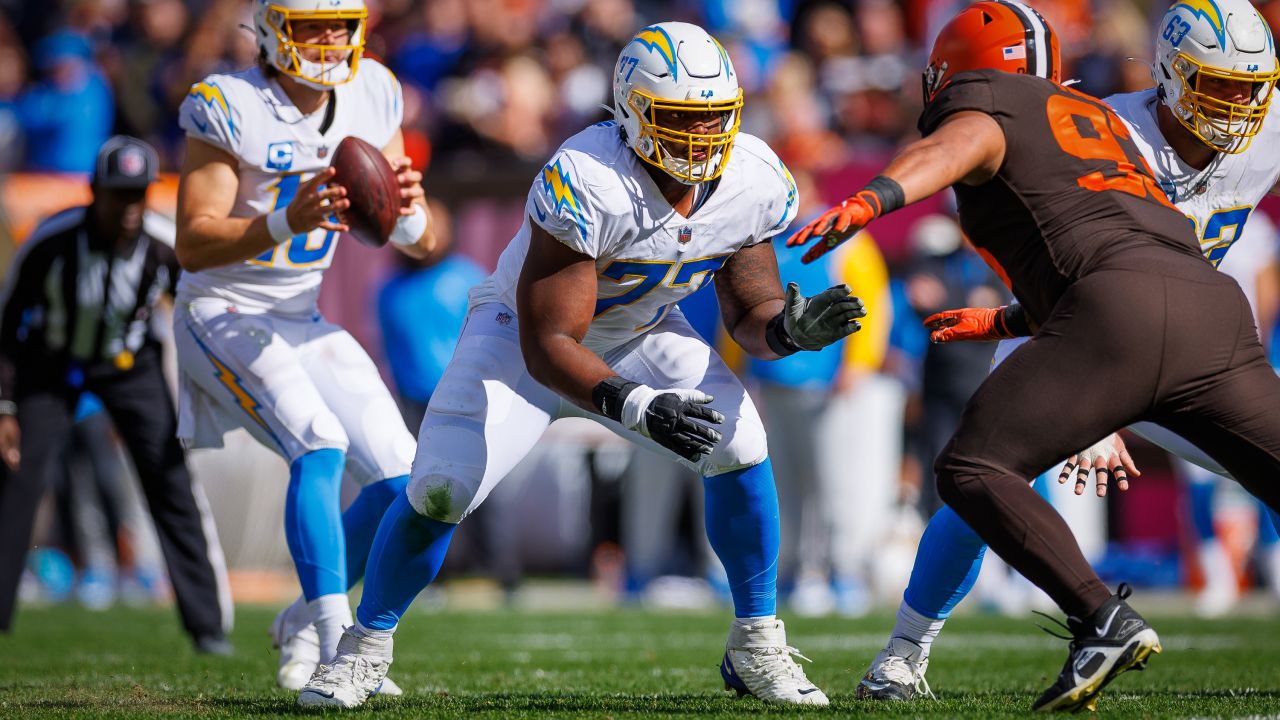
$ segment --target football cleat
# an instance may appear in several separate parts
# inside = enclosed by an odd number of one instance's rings
[[[745,625],[734,621],[720,668],[726,690],[736,691],[739,697],[750,694],[765,702],[827,706],[829,702],[825,694],[807,679],[801,666],[792,659],[792,655],[808,660],[796,649],[787,645],[783,621],[774,619]]]
[[[296,622],[291,622],[290,608],[286,608],[277,615],[271,627],[273,646],[281,652],[276,677],[276,683],[281,689],[300,691],[314,672],[320,661],[320,650],[318,633],[314,625],[309,623],[300,625]]]
[[[1072,632],[1068,658],[1057,680],[1032,706],[1033,711],[1059,711],[1076,712],[1084,709],[1095,710],[1099,693],[1118,675],[1132,669],[1143,670],[1150,655],[1163,651],[1159,639],[1154,629],[1124,601],[1132,593],[1128,584],[1121,584],[1116,595],[1112,597],[1088,619],[1068,618],[1065,628]]]
[[[340,639],[336,657],[329,663],[319,665],[313,675],[303,688],[298,698],[298,704],[303,707],[314,708],[356,708],[382,689],[388,669],[392,661],[392,638],[356,637],[349,628]]]
[[[855,693],[858,699],[901,701],[910,700],[918,694],[932,699],[933,695],[925,679],[928,662],[920,645],[904,637],[893,637],[877,656],[857,687]]]

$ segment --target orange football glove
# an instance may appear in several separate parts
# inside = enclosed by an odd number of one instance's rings
[[[1015,337],[1014,333],[1009,329],[1004,317],[1006,306],[995,308],[965,308],[940,312],[932,315],[924,320],[925,327],[931,331],[930,340],[934,343],[943,343],[959,341],[993,341]]]
[[[847,199],[837,206],[827,211],[801,229],[788,239],[787,246],[792,247],[803,245],[815,236],[820,237],[820,241],[807,251],[802,258],[803,263],[808,264],[840,245],[877,217],[877,212],[863,196],[870,193],[863,192]]]

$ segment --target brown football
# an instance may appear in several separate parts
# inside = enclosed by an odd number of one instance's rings
[[[400,188],[397,178],[389,162],[379,149],[367,142],[356,137],[347,137],[340,142],[330,164],[335,170],[334,182],[345,188],[350,205],[341,217],[350,229],[350,234],[363,244],[373,247],[380,247],[386,244],[398,218],[401,205]]]

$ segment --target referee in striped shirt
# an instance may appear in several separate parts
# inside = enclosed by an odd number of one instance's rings
[[[232,611],[221,550],[202,490],[193,482],[175,434],[176,420],[171,395],[162,372],[160,341],[152,332],[152,317],[164,295],[172,297],[179,276],[171,224],[145,210],[145,195],[159,164],[154,149],[140,140],[116,135],[100,149],[91,183],[92,204],[60,212],[41,224],[21,248],[8,273],[0,319],[0,458],[9,470],[0,481],[0,630],[9,630],[37,507],[46,488],[49,462],[65,447],[79,395],[87,390],[100,398],[132,456],[160,540],[183,625],[200,652],[227,654]]]

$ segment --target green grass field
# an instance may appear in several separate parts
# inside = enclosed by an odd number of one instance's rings
[[[713,614],[659,614],[637,611],[558,613],[444,611],[412,614],[398,635],[393,675],[408,693],[400,699],[374,699],[359,713],[382,717],[615,717],[695,715],[717,717],[785,713],[988,718],[1025,715],[1034,696],[1054,678],[1065,656],[1065,643],[1043,633],[1030,622],[972,615],[957,617],[935,649],[929,675],[939,699],[894,705],[860,703],[851,695],[857,679],[882,643],[891,620],[886,614],[859,620],[794,620],[788,623],[790,641],[812,659],[807,672],[832,697],[832,707],[805,711],[765,706],[751,698],[739,700],[722,691],[717,668],[727,628],[725,616]],[[290,695],[272,685],[275,658],[265,635],[273,611],[245,606],[238,611],[234,659],[195,656],[168,610],[116,610],[100,614],[68,607],[22,610],[14,635],[0,637],[0,717],[27,719],[53,717],[269,717],[301,714]],[[1199,620],[1154,616],[1165,650],[1145,673],[1127,673],[1104,693],[1098,714],[1115,718],[1280,716],[1280,631],[1274,619]]]

